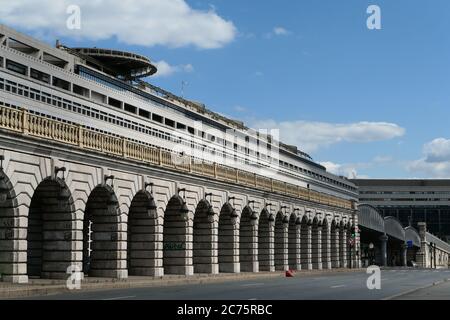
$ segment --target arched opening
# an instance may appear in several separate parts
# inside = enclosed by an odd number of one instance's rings
[[[193,241],[193,253],[194,273],[199,273],[214,274],[218,273],[218,263],[217,250],[218,246],[217,227],[217,222],[213,208],[209,202],[203,199],[198,205],[195,212],[193,230],[194,234]]]
[[[289,269],[293,270],[297,270],[301,269],[300,260],[300,248],[301,250],[300,241],[300,228],[297,222],[297,216],[292,213],[289,219],[288,236],[288,259]]]
[[[146,191],[140,191],[134,197],[131,204],[128,217],[127,240],[127,263],[129,275],[138,276],[163,276],[163,271],[161,265],[161,257],[162,237],[161,228],[158,220],[156,204],[151,194]]]
[[[121,223],[120,218],[119,202],[111,186],[107,185],[102,185],[95,188],[89,196],[86,206],[83,228],[83,269],[85,274],[89,276],[97,277],[127,278],[126,253],[126,243],[124,240],[126,237],[126,225]]]
[[[189,209],[188,209],[184,199],[179,196],[172,197],[167,206],[164,217],[164,228],[163,233],[164,241],[163,250],[164,248],[163,256],[164,274],[191,275],[194,273],[193,262],[193,245],[192,241],[193,235],[193,224],[189,217]]]
[[[340,248],[339,239],[339,230],[338,225],[335,220],[333,220],[331,226],[331,245],[330,249],[331,253],[331,260],[332,268],[339,268],[340,266],[340,261],[339,246]]]
[[[331,238],[330,227],[327,219],[323,219],[322,230],[322,239],[321,243],[322,257],[322,268],[325,269],[331,269],[331,258],[330,254],[331,248]]]
[[[239,231],[236,226],[238,216],[237,215],[233,207],[228,203],[222,207],[219,218],[218,248],[219,272],[228,273],[236,273],[240,272],[239,257],[239,245],[237,240]]]
[[[258,264],[258,252],[257,229],[256,220],[257,216],[253,212],[253,210],[248,206],[244,208],[241,216],[240,223],[239,239],[240,265],[241,272],[258,272],[259,269]]]
[[[269,213],[267,209],[263,209],[260,215],[258,227],[258,253],[259,271],[273,272],[275,270],[274,261],[274,256],[273,252],[274,248],[274,239],[273,220],[274,220],[273,216]]]
[[[26,239],[19,235],[26,232],[26,223],[21,219],[17,219],[19,216],[19,211],[16,194],[12,184],[9,178],[0,167],[0,236],[0,250],[2,251],[0,255],[0,270],[1,280],[13,282],[27,282],[26,267],[27,262],[26,257]]]
[[[313,269],[321,270],[322,268],[322,237],[321,232],[322,234],[322,228],[317,218],[315,218],[312,225],[312,261]]]
[[[27,270],[29,278],[39,278],[62,279],[68,278],[66,273],[68,267],[75,264],[81,268],[81,261],[74,260],[73,244],[72,240],[74,228],[74,204],[70,191],[64,181],[60,179],[47,178],[39,184],[32,197],[29,210],[28,221],[27,244]]]
[[[306,215],[304,216],[301,223],[301,258],[302,270],[310,270],[312,269],[311,252],[311,247],[312,227],[310,222]]]
[[[283,214],[280,210],[277,215],[275,221],[275,270],[285,271],[287,268],[287,237]]]

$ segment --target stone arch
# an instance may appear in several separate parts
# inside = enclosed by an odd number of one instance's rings
[[[311,250],[312,242],[311,244],[312,230],[312,223],[308,216],[304,215],[301,222],[301,258],[302,270],[312,270],[312,254]]]
[[[86,205],[83,227],[83,269],[86,274],[93,277],[102,277],[123,278],[127,278],[126,253],[126,223],[122,223],[120,217],[119,202],[112,187],[106,184],[102,184],[93,189],[88,198]]]
[[[283,213],[279,211],[276,216],[275,221],[275,241],[274,245],[275,261],[275,270],[286,271],[288,266],[287,257],[287,251],[288,247],[287,243],[288,239],[287,238],[287,231],[285,217]]]
[[[26,266],[26,260],[27,256],[26,247],[26,241],[27,225],[25,217],[20,215],[16,193],[13,185],[9,178],[4,171],[0,168],[0,247],[2,251],[0,255],[0,276],[2,281],[8,281],[18,283],[26,283],[28,280]]]
[[[27,271],[28,277],[39,278],[62,279],[67,278],[67,269],[72,265],[76,265],[81,268],[81,254],[76,254],[73,240],[77,240],[77,237],[81,238],[81,234],[78,234],[75,229],[74,220],[75,208],[73,199],[70,191],[64,180],[57,178],[55,179],[50,177],[43,180],[37,187],[33,194],[30,204],[28,216],[27,243]]]
[[[313,269],[321,270],[322,268],[322,224],[318,217],[316,216],[313,221],[312,226],[312,261]]]
[[[157,208],[153,195],[147,191],[143,190],[137,193],[132,199],[128,215],[127,238],[127,263],[129,275],[140,276],[162,276],[163,272],[161,255],[162,249],[162,226],[158,217]]]
[[[238,236],[239,230],[236,225],[238,216],[235,209],[227,202],[222,208],[219,216],[218,247],[218,252],[219,272],[230,273],[240,273],[239,256],[239,247]]]
[[[218,257],[217,253],[218,247],[218,231],[217,214],[215,214],[212,205],[206,200],[201,200],[197,206],[194,217],[193,230],[193,255],[194,273],[198,273],[217,274],[219,270],[218,267]]]
[[[328,221],[328,219],[324,218],[322,224],[322,237],[321,242],[322,255],[321,259],[323,269],[331,269],[331,226]]]
[[[185,200],[178,195],[172,197],[169,201],[166,208],[164,216],[164,220],[163,235],[164,235],[163,256],[164,274],[192,275],[194,272],[192,255],[193,225]]]
[[[274,227],[273,223],[274,219],[273,215],[269,213],[268,209],[263,209],[260,215],[258,225],[258,254],[259,270],[262,271],[271,272],[275,271],[274,258]]]
[[[340,240],[339,223],[334,219],[333,218],[331,225],[331,230],[330,228],[331,236],[331,243],[330,250],[331,256],[330,254],[331,264],[332,268],[339,268],[340,266],[340,252],[339,254],[340,243],[339,238]]]
[[[256,222],[258,218],[257,216],[249,206],[246,206],[242,212],[240,221],[239,242],[239,254],[240,268],[241,272],[258,272],[259,268],[258,263],[258,240],[257,236],[258,232],[258,226]]]
[[[289,216],[288,237],[288,261],[289,269],[294,270],[300,270],[301,268],[300,256],[301,252],[301,246],[300,239],[301,235],[300,231],[301,231],[300,225],[302,220],[294,213]]]

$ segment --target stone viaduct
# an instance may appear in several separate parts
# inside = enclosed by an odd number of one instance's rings
[[[2,280],[23,283],[34,277],[57,279],[66,279],[68,267],[75,265],[87,275],[94,277],[126,278],[130,275],[161,276],[165,274],[191,275],[195,273],[229,273],[358,267],[359,236],[351,250],[348,244],[351,229],[359,223],[354,203],[307,190],[238,170],[190,159],[187,164],[177,165],[171,162],[168,152],[138,144],[127,138],[107,135],[85,129],[75,124],[69,124],[31,114],[25,110],[0,106],[0,272]]]

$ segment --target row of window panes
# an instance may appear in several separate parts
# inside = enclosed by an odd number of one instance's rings
[[[41,92],[42,95],[30,93],[30,95],[22,89],[16,90],[16,88],[7,86],[6,90],[16,94],[23,95],[39,101],[72,111],[71,106],[65,102],[61,102],[61,98],[53,96],[53,100],[51,95]],[[154,130],[151,128],[144,129],[136,123],[132,125],[123,121],[118,121],[110,117],[105,117],[97,113],[93,113],[93,117],[98,119],[129,128],[133,130],[145,133],[150,134],[149,130]],[[6,62],[6,68],[12,71],[25,75],[27,74],[28,67],[7,59]],[[38,80],[46,83],[50,83],[50,75],[31,68],[31,77]],[[288,163],[281,163],[286,167],[298,171],[302,170],[315,177],[325,181],[332,180],[307,170],[303,169]],[[53,77],[53,85],[64,90],[70,90],[70,83],[59,78]],[[84,76],[94,81],[97,81],[110,87],[124,91],[126,90],[90,75],[83,73]],[[91,112],[86,110],[91,108],[85,106],[72,109],[73,111],[91,117]],[[240,146],[241,152],[242,150],[248,155],[257,155],[259,159],[259,152]],[[185,130],[189,127],[189,131],[192,135],[194,129],[185,125],[180,123],[176,123],[176,128],[180,130]],[[156,136],[170,141],[171,139],[165,133],[157,132]],[[175,128],[175,121],[165,118],[165,124]],[[150,119],[150,113],[144,110],[139,112],[139,115]],[[334,183],[346,188],[353,190],[354,188],[333,180]],[[162,123],[162,116],[155,115],[152,119]],[[126,111],[136,113],[137,108],[130,106]],[[208,135],[209,140],[213,142],[216,140],[216,137]],[[218,138],[217,142],[228,142],[223,139]],[[214,154],[218,152],[214,149],[209,150]],[[249,163],[249,158],[244,158],[245,163]],[[200,131],[200,136],[204,137],[205,133]],[[120,105],[121,102],[113,99],[110,101],[117,101]],[[183,144],[190,146],[192,143],[186,144],[184,141]],[[173,142],[177,141],[184,140],[179,138]],[[249,137],[246,137],[246,141],[249,141]],[[111,102],[110,105],[116,106]],[[225,157],[225,153],[221,154]]]

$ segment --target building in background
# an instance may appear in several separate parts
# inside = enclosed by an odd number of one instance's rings
[[[398,180],[384,179],[380,180],[368,179],[354,179],[353,181],[359,188],[359,202],[363,204],[368,204],[378,209],[383,217],[392,216],[397,218],[403,226],[411,225],[418,230],[418,223],[422,222],[426,222],[428,231],[442,239],[448,242],[450,241],[450,180]]]

